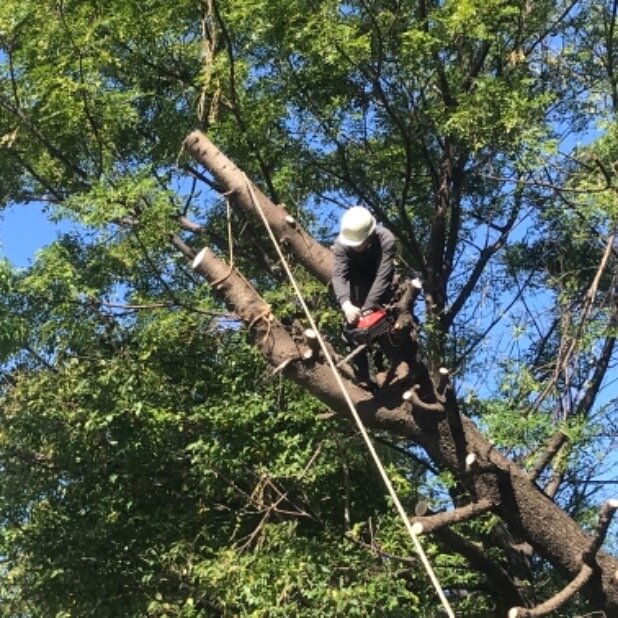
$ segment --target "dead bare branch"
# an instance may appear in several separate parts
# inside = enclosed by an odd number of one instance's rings
[[[599,512],[597,524],[589,547],[583,552],[582,559],[585,564],[592,564],[594,559],[605,539],[612,518],[615,512],[618,508],[618,499],[613,499],[605,502]]]
[[[558,593],[543,603],[531,609],[516,607],[509,609],[508,618],[535,618],[548,615],[559,608],[576,594],[588,581],[593,573],[593,569],[587,565],[583,565],[583,567],[574,579]]]

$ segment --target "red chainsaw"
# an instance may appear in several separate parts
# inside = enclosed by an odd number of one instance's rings
[[[391,325],[391,320],[388,312],[385,309],[380,308],[364,312],[354,329],[348,331],[349,336],[358,346],[337,364],[339,366],[350,360],[366,348],[376,339],[389,332]]]
[[[390,328],[390,322],[388,314],[385,309],[380,308],[363,313],[357,324],[355,329],[349,332],[354,341],[359,344],[370,343],[380,336],[387,333]]]

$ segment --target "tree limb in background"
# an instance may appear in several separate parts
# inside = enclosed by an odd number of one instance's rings
[[[515,607],[509,611],[509,618],[533,618],[545,616],[558,609],[573,597],[589,580],[594,572],[595,564],[595,558],[605,538],[612,516],[618,508],[618,499],[607,501],[602,507],[599,513],[597,526],[591,539],[589,547],[582,552],[580,571],[573,580],[558,593],[543,603],[531,609]],[[614,575],[618,581],[618,572]]]

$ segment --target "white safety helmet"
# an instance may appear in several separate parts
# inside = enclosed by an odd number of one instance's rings
[[[351,247],[356,247],[362,244],[374,232],[376,225],[376,221],[372,214],[365,208],[361,206],[354,206],[346,211],[341,220],[340,233],[337,240],[340,244]]]

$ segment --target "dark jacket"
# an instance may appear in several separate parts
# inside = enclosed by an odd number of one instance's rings
[[[386,305],[392,298],[392,285],[394,273],[395,243],[395,237],[388,229],[377,227],[371,237],[369,246],[363,251],[356,251],[337,242],[333,245],[334,261],[333,273],[331,281],[335,295],[341,306],[348,299],[355,305],[364,310]]]

